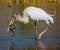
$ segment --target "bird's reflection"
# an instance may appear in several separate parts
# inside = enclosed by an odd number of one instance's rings
[[[15,48],[14,49],[15,45],[15,42],[13,42],[12,41],[11,46],[8,47],[8,50],[14,50]]]
[[[38,40],[37,43],[37,47],[40,48],[46,48],[44,41],[40,40]]]
[[[45,50],[46,46],[44,41],[42,39],[42,35],[47,31],[49,27],[47,27],[44,31],[39,34],[38,35],[36,42],[37,40],[37,47],[40,48],[44,48],[44,50]]]
[[[46,47],[44,41],[41,39],[37,40],[37,44],[36,42],[37,46],[37,50],[46,50]]]

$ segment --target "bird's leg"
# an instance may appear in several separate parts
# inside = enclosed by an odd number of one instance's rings
[[[36,38],[38,34],[37,23],[37,22],[34,22],[35,26],[36,36]]]
[[[41,40],[42,37],[41,36],[47,31],[49,27],[48,26],[45,30],[38,35],[38,40]]]
[[[37,22],[36,21],[34,22],[35,26],[35,36],[36,36],[35,40],[38,40],[38,34],[39,36],[38,31]]]
[[[37,41],[38,33],[37,26],[37,22],[36,21],[34,22],[35,28],[35,32],[36,30],[35,34],[36,38],[35,39],[35,49],[37,50]]]

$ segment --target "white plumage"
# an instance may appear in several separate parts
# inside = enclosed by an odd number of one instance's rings
[[[45,21],[45,23],[49,25],[50,21],[52,23],[54,23],[53,18],[50,16],[54,16],[47,13],[47,12],[40,8],[32,7],[26,7],[28,8],[24,9],[23,13],[23,17],[22,17],[18,14],[17,18],[15,19],[22,22],[26,24],[27,23],[29,22],[29,18],[30,18],[35,21],[41,21],[39,20]],[[16,18],[16,13],[15,16]]]

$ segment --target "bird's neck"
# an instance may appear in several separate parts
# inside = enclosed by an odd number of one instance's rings
[[[24,23],[25,24],[29,22],[29,18],[27,17],[18,16],[16,19],[16,20]]]
[[[24,18],[21,16],[19,16],[15,19],[18,21],[23,22]]]

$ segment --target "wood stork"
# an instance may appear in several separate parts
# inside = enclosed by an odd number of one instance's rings
[[[18,13],[14,14],[14,16],[13,16],[16,21],[23,22],[25,24],[29,23],[30,19],[34,21],[36,31],[36,35],[38,35],[37,28],[37,23],[35,22],[43,21],[50,27],[51,27],[50,23],[52,23],[53,25],[54,21],[53,19],[54,18],[50,17],[55,15],[51,15],[47,13],[47,12],[40,8],[32,7],[28,7],[24,9],[23,13],[23,17]],[[39,35],[39,39],[43,33],[47,31],[45,30],[49,29],[47,28],[40,34]]]

